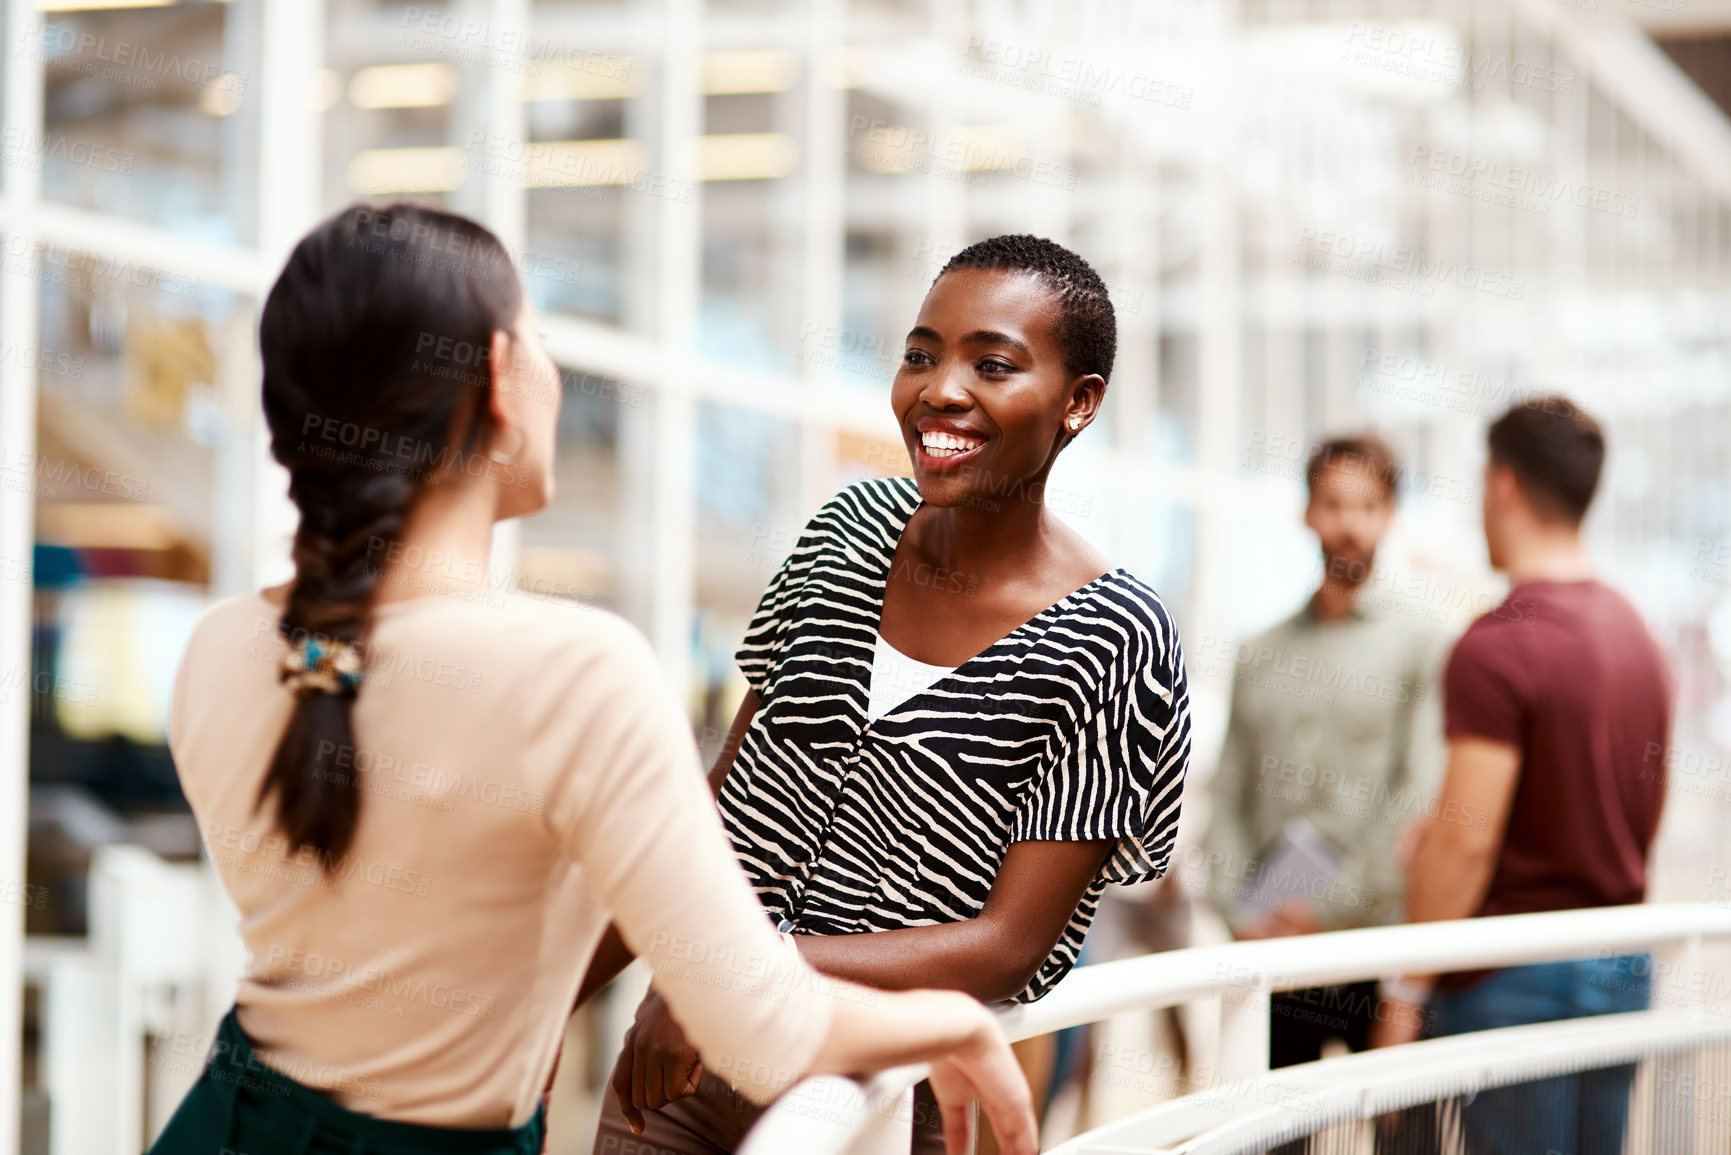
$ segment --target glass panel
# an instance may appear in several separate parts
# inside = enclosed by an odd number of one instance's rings
[[[646,389],[589,372],[567,369],[562,371],[564,395],[559,424],[554,500],[547,509],[523,522],[519,568],[514,585],[525,592],[551,600],[599,604],[624,613],[631,608],[622,602],[619,583],[627,513],[620,469],[620,444],[623,423],[643,414],[648,396]]]
[[[799,428],[790,422],[735,406],[704,402],[698,409],[697,465],[698,531],[696,546],[697,603],[696,674],[698,683],[695,716],[703,744],[718,747],[746,686],[732,658],[766,585],[793,548],[813,510],[801,508],[798,496]]]
[[[197,857],[197,832],[177,785],[167,750],[168,703],[178,658],[206,601],[216,535],[239,529],[218,479],[224,448],[235,444],[225,416],[223,366],[233,363],[233,343],[253,340],[252,315],[235,296],[182,275],[85,253],[51,248],[42,253],[41,346],[23,352],[39,370],[38,422],[33,455],[6,446],[5,481],[29,485],[35,501],[35,627],[30,747],[32,880],[54,898],[30,914],[32,931],[66,934],[84,932],[84,881],[93,849],[109,841],[138,842],[174,859]]]
[[[7,140],[7,149],[41,165],[44,195],[49,200],[161,226],[205,241],[228,242],[251,240],[254,199],[249,180],[257,80],[251,57],[243,51],[243,4],[185,4],[168,7],[37,14],[27,50],[41,54],[45,73],[45,132],[42,141]]]
[[[743,50],[707,55],[706,79],[711,87],[776,89],[770,92],[730,91],[708,97],[701,156],[708,176],[703,192],[704,238],[702,289],[697,341],[702,355],[741,367],[788,373],[803,314],[798,289],[802,215],[796,182],[782,179],[794,174],[798,158],[792,135],[783,130],[782,99],[799,75],[790,53]]]

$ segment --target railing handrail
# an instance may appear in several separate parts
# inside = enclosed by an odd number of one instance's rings
[[[1007,1036],[1013,1041],[1102,1020],[1126,1011],[1155,1009],[1237,990],[1274,992],[1377,979],[1405,973],[1447,973],[1627,952],[1694,939],[1731,937],[1731,910],[1707,903],[1670,903],[1594,908],[1379,927],[1186,948],[1077,968],[1037,1004],[1006,1008],[998,1014]]]
[[[1545,912],[1331,932],[1287,938],[1186,948],[1076,968],[1037,1004],[999,1009],[999,1022],[1012,1042],[1129,1013],[1242,991],[1269,992],[1376,979],[1386,975],[1462,971],[1634,952],[1651,947],[1731,936],[1731,909],[1708,903],[1668,903]],[[771,1140],[800,1133],[800,1150],[817,1155],[847,1151],[854,1137],[890,1113],[899,1096],[927,1073],[916,1065],[882,1073],[862,1086],[831,1077],[803,1082],[773,1107],[740,1147],[740,1155],[764,1155],[793,1148]],[[837,1105],[823,1110],[823,1130],[814,1128],[813,1100]],[[838,1117],[851,1112],[855,1117],[851,1125]]]
[[[1424,1041],[1387,1051],[1350,1054],[1235,1080],[1157,1105],[1082,1134],[1053,1148],[1050,1155],[1081,1155],[1100,1150],[1148,1149],[1179,1155],[1203,1155],[1279,1144],[1345,1120],[1371,1118],[1423,1103],[1472,1094],[1492,1088],[1596,1070],[1731,1042],[1731,1022],[1673,1011],[1640,1011],[1510,1027]]]

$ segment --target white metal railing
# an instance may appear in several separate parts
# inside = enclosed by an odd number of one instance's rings
[[[1650,1112],[1683,1120],[1697,1113],[1703,1081],[1693,1069],[1702,1049],[1731,1047],[1731,1020],[1672,1011],[1646,1011],[1536,1024],[1424,1041],[1409,1046],[1315,1062],[1232,1083],[1139,1112],[1052,1148],[1051,1155],[1099,1155],[1139,1151],[1173,1155],[1238,1155],[1348,1124],[1361,1124],[1413,1106],[1472,1095],[1489,1089],[1656,1059],[1668,1069],[1645,1088]],[[1731,1140],[1731,1123],[1721,1111],[1707,1121],[1710,1135],[1694,1135],[1686,1150],[1724,1151]],[[1648,1155],[1670,1155],[1637,1142],[1633,1149]]]
[[[207,863],[170,864],[145,847],[109,844],[94,851],[89,874],[88,935],[82,939],[27,939],[24,977],[40,994],[41,1035],[38,1084],[49,1100],[50,1155],[138,1151],[142,1135],[154,1136],[181,1095],[195,1080],[216,1024],[229,1005],[245,956],[235,928],[239,917]],[[169,1041],[167,1048],[146,1048],[147,1036]]]
[[[1321,1111],[1366,1117],[1400,1096],[1451,1095],[1520,1078],[1535,1063],[1561,1065],[1593,1056],[1645,1054],[1731,1036],[1731,1019],[1656,1011],[1443,1040],[1265,1073],[1269,994],[1412,971],[1443,972],[1679,947],[1682,955],[1655,974],[1698,975],[1701,942],[1731,936],[1731,910],[1708,904],[1653,904],[1360,930],[1178,950],[1078,968],[1038,1004],[1000,1010],[1000,1023],[1013,1041],[1131,1013],[1216,999],[1236,1053],[1215,1068],[1222,1082],[1209,1092],[1162,1104],[1057,1149],[1075,1155],[1095,1148],[1109,1131],[1115,1150],[1209,1151],[1227,1135],[1272,1133]],[[206,1033],[225,1007],[241,962],[232,909],[207,866],[171,865],[138,846],[101,847],[91,865],[90,938],[80,941],[32,940],[26,970],[43,995],[41,1083],[50,1096],[54,1155],[124,1148],[155,1114],[143,1096],[149,1084],[169,1104],[197,1072],[163,1066],[146,1079],[138,1039],[146,1033]],[[740,1155],[837,1155],[908,1149],[912,1087],[926,1072],[915,1065],[883,1073],[866,1084],[830,1077],[807,1080],[784,1096],[750,1135]],[[1269,1110],[1269,1101],[1305,1111],[1299,1116]]]
[[[1731,910],[1708,904],[1647,904],[1366,929],[1177,950],[1077,968],[1039,1003],[1001,1010],[999,1020],[1011,1041],[1104,1020],[1128,1012],[1153,1010],[1203,999],[1220,999],[1223,1031],[1237,1049],[1220,1068],[1222,1078],[1253,1077],[1266,1070],[1268,1001],[1273,992],[1367,980],[1408,972],[1438,973],[1636,952],[1655,947],[1682,947],[1681,967],[1698,972],[1700,943],[1709,938],[1731,938]],[[771,1155],[792,1150],[818,1155],[845,1155],[908,1150],[912,1087],[926,1072],[918,1065],[882,1073],[863,1085],[833,1076],[807,1080],[780,1099],[748,1137],[739,1155]],[[1359,1072],[1391,1060],[1391,1052],[1355,1057]],[[1448,1055],[1437,1039],[1420,1055]],[[1184,1111],[1185,1100],[1155,1110]],[[1646,1012],[1647,1021],[1659,1023],[1662,1012]]]

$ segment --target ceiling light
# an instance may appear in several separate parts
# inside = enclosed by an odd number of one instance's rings
[[[359,69],[349,81],[349,99],[356,108],[375,109],[442,106],[450,102],[457,88],[456,72],[451,65],[440,62],[373,66]]]
[[[707,51],[702,56],[703,91],[708,95],[782,92],[793,87],[799,73],[799,59],[793,52],[782,49]]]
[[[172,6],[176,0],[36,0],[35,5],[38,11],[51,12],[67,12],[114,9],[128,9]]]
[[[370,149],[356,154],[347,165],[346,178],[350,191],[364,195],[451,191],[461,186],[465,176],[465,155],[462,149],[452,146],[435,147]]]
[[[1015,127],[1007,125],[958,126],[953,130],[952,145],[943,155],[957,157],[956,167],[964,171],[1001,171],[1013,169],[1029,155],[1022,135]]]
[[[558,60],[538,60],[533,75],[524,75],[524,100],[531,101],[599,100],[628,98],[637,94],[643,87],[643,72],[640,60],[628,56],[575,55]]]
[[[165,7],[174,5],[178,0],[35,0],[34,7],[40,12],[66,12]],[[227,3],[231,0],[216,0],[221,3]]]
[[[538,142],[529,145],[525,155],[516,165],[524,186],[534,188],[585,187],[625,185],[631,183],[646,171],[646,151],[640,141],[630,139],[598,139],[590,140]]]
[[[797,158],[797,149],[791,137],[785,133],[709,134],[699,138],[698,168],[701,179],[709,181],[762,179],[775,179],[787,176],[794,170]]]

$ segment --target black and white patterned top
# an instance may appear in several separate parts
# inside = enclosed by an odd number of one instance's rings
[[[896,543],[921,501],[914,482],[898,478],[851,485],[818,512],[768,587],[737,658],[761,701],[719,798],[724,821],[743,866],[772,917],[792,923],[795,932],[833,935],[962,921],[980,914],[1010,843],[1023,840],[1118,840],[1056,945],[1016,1002],[1037,1000],[1072,967],[1106,884],[1144,881],[1164,874],[1174,842],[1190,742],[1187,686],[1176,628],[1156,593],[1121,569],[1104,575],[1054,604],[939,681],[868,725],[867,708],[875,638]]]

